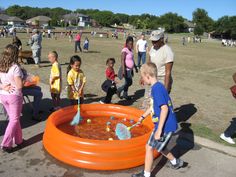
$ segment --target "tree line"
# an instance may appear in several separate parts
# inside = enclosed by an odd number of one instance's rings
[[[160,16],[151,15],[146,13],[139,15],[129,15],[121,13],[114,13],[110,11],[101,11],[97,9],[78,9],[74,11],[69,10],[58,7],[56,8],[41,8],[25,6],[13,5],[4,10],[5,13],[12,16],[16,16],[24,20],[40,15],[44,15],[52,18],[51,25],[56,26],[61,25],[60,22],[63,15],[74,12],[84,14],[89,16],[102,26],[109,27],[115,24],[120,25],[128,23],[134,26],[139,29],[157,29],[162,26],[167,32],[172,33],[176,33],[187,32],[188,27],[185,21],[186,19],[176,13],[172,13],[170,12]],[[236,38],[236,16],[224,16],[215,21],[209,16],[207,11],[203,9],[197,8],[192,14],[192,22],[195,26],[194,30],[194,34],[201,35],[205,32],[214,32],[215,34],[222,35],[222,34],[230,38]]]

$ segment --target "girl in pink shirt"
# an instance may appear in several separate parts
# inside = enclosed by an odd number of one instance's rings
[[[77,53],[77,49],[79,48],[80,52],[82,52],[81,45],[80,47],[81,41],[81,39],[82,33],[77,33],[77,35],[75,37],[75,53]]]
[[[22,83],[23,75],[22,71],[18,63],[18,48],[11,44],[6,46],[2,55],[0,59],[0,99],[3,105],[6,110],[9,117],[9,122],[7,127],[1,144],[1,148],[3,151],[10,152],[12,148],[13,144],[13,142],[18,145],[22,143],[23,139],[22,138],[22,131],[20,123],[20,116],[22,109],[23,98],[22,93],[23,81]]]
[[[125,79],[125,81],[124,85],[123,85],[117,89],[117,95],[120,97],[122,90],[123,92],[123,98],[127,99],[128,100],[132,98],[128,96],[128,88],[132,85],[132,81],[133,69],[134,67],[137,73],[137,68],[134,61],[133,46],[133,37],[129,36],[128,36],[126,40],[126,44],[124,48],[122,49],[121,54],[121,58],[122,74]]]

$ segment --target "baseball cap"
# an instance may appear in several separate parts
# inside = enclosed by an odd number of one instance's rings
[[[157,41],[162,38],[164,37],[164,30],[163,29],[159,29],[159,30],[152,31],[151,35],[150,36],[149,40],[153,41]]]

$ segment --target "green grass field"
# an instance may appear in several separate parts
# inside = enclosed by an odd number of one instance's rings
[[[190,43],[183,47],[181,43],[182,35],[168,35],[169,40],[169,44],[172,48],[175,54],[175,60],[173,70],[174,83],[171,95],[174,105],[177,110],[178,117],[182,120],[186,120],[192,124],[192,128],[195,134],[200,136],[207,137],[216,141],[223,142],[218,139],[220,133],[226,129],[230,122],[236,115],[235,108],[236,104],[235,100],[231,95],[229,88],[234,84],[231,76],[236,70],[236,47],[222,47],[220,41],[203,39],[201,43]],[[78,53],[82,59],[82,69],[85,73],[87,77],[87,81],[85,94],[92,94],[91,101],[98,101],[104,94],[100,87],[105,78],[105,62],[108,57],[114,57],[117,61],[115,66],[116,72],[120,64],[120,53],[125,41],[124,39],[98,38],[92,38],[89,34],[90,44],[90,53]],[[23,65],[27,70],[32,73],[40,76],[42,82],[47,84],[49,79],[50,63],[47,63],[47,55],[49,51],[56,50],[59,54],[59,61],[62,66],[64,87],[66,84],[66,70],[70,56],[74,55],[74,43],[65,38],[58,38],[57,40],[51,39],[43,39],[42,59],[43,63],[41,68],[37,68],[33,65]],[[143,89],[138,83],[139,79],[139,74],[134,75],[134,83],[128,92],[132,95]],[[11,42],[11,38],[0,38],[0,50],[2,51],[5,45]],[[24,50],[30,49],[26,45],[28,38],[25,34],[18,34],[22,41]],[[142,102],[142,97],[135,97],[135,101],[131,105],[138,108]],[[115,95],[113,103],[119,102]],[[124,100],[118,103],[124,103]],[[152,44],[149,41],[149,46]],[[83,39],[86,38],[84,34]]]

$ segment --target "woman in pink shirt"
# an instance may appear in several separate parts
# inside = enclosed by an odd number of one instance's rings
[[[15,45],[10,44],[5,47],[5,48],[0,59],[0,95],[0,99],[3,105],[6,110],[9,117],[9,122],[7,127],[1,144],[1,148],[3,151],[10,152],[12,148],[13,144],[13,142],[18,145],[19,145],[23,142],[22,135],[22,131],[20,123],[20,116],[22,109],[23,98],[22,93],[23,81],[22,83],[23,74],[21,69],[17,62],[18,60],[18,49]]]
[[[121,54],[121,58],[122,74],[125,79],[125,81],[124,85],[123,85],[117,89],[117,95],[120,97],[122,90],[123,92],[123,98],[127,99],[128,100],[132,98],[128,96],[128,88],[132,85],[132,81],[133,69],[134,67],[137,73],[137,68],[134,62],[133,45],[133,37],[129,36],[128,36],[126,40],[126,44],[124,48],[122,49]]]
[[[80,32],[79,31],[75,37],[75,53],[77,53],[77,49],[79,48],[80,52],[82,52],[81,45],[80,46],[81,42],[81,39],[82,33]]]

